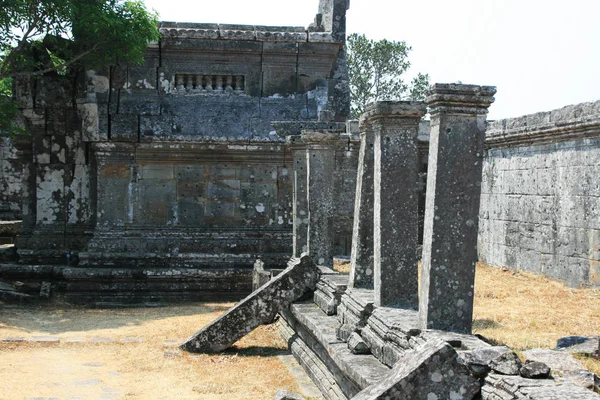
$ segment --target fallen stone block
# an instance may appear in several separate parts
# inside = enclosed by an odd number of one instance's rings
[[[190,352],[202,352],[211,353],[223,351],[231,346],[237,341],[260,325],[271,323],[279,311],[285,309],[291,303],[299,299],[308,291],[313,291],[319,278],[319,271],[315,264],[309,256],[304,255],[299,259],[291,259],[286,270],[251,294],[210,324],[204,327],[194,334],[180,348]]]
[[[336,328],[336,337],[341,340],[345,342],[347,342],[351,334],[355,332],[355,328],[356,327],[345,324],[341,324],[340,326]]]
[[[600,400],[600,395],[578,386],[568,383],[562,384],[551,379],[528,379],[514,375],[499,375],[491,373],[485,378],[485,383],[481,389],[481,399],[484,400],[577,400]]]
[[[347,343],[350,351],[354,354],[370,354],[370,349],[368,346],[358,333],[354,332],[350,336]]]
[[[479,391],[480,387],[478,381],[470,373],[466,366],[459,363],[456,351],[448,343],[438,342],[429,342],[415,350],[407,352],[397,363],[388,377],[366,388],[356,395],[352,400],[399,399],[472,399]]]
[[[551,369],[544,363],[536,361],[527,361],[521,368],[519,372],[522,377],[532,379],[547,379],[550,375]]]
[[[526,358],[526,360],[543,362],[550,367],[552,371],[562,373],[568,371],[574,371],[583,370],[586,368],[570,354],[562,351],[558,351],[554,350],[537,348],[525,351],[523,353]]]
[[[49,282],[42,282],[41,285],[39,294],[40,298],[47,299],[49,299],[51,294],[51,283]]]
[[[522,364],[518,356],[514,352],[510,351],[502,354],[494,359],[490,361],[490,368],[494,371],[501,374],[508,375],[518,375]]]
[[[506,353],[511,352],[509,348],[505,346],[492,346],[488,347],[484,347],[475,349],[474,350],[458,351],[460,359],[472,372],[478,378],[484,377],[491,370],[490,363],[491,361]]]
[[[569,336],[558,339],[556,350],[565,350],[571,353],[582,354],[593,357],[600,358],[600,336],[596,335],[590,336]]]
[[[598,387],[598,380],[594,373],[589,371],[577,360],[573,356],[567,352],[547,349],[531,349],[523,353],[528,361],[534,361],[543,362],[551,368],[553,377],[556,379],[572,383],[578,386],[593,390]]]
[[[16,300],[20,301],[24,301],[34,299],[31,295],[19,292],[14,286],[4,282],[0,281],[0,300],[7,301],[12,301]]]

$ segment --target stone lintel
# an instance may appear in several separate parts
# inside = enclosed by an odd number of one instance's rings
[[[429,88],[427,99],[427,104],[432,115],[442,112],[457,114],[487,114],[487,110],[494,101],[494,95],[496,92],[496,87],[492,86],[484,86],[463,84],[445,83],[436,83]]]

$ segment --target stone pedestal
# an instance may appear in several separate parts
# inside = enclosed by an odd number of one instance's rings
[[[457,84],[437,84],[431,87],[427,101],[431,111],[431,130],[424,231],[419,311],[421,327],[465,333],[471,333],[473,305],[475,266],[477,259],[478,218],[482,173],[483,149],[487,109],[494,102],[495,87]]]
[[[304,252],[308,251],[308,246],[307,242],[308,234],[308,210],[307,187],[307,174],[306,147],[302,140],[297,136],[287,136],[287,142],[292,153],[293,165],[293,253],[294,257],[298,257]]]
[[[417,139],[420,121],[425,112],[424,103],[408,102],[386,102],[373,103],[368,107],[363,117],[371,124],[374,134],[374,203],[373,212],[374,230],[373,234],[374,246],[374,272],[375,306],[417,308],[418,302],[418,284],[417,249],[419,242],[418,229],[419,183],[419,155],[417,145]]]
[[[334,214],[333,185],[335,165],[335,150],[336,144],[339,139],[339,133],[312,131],[303,131],[301,137],[306,146],[307,184],[308,212],[308,252],[318,265],[333,266],[333,256],[332,251],[334,234],[332,224],[332,218]]]
[[[373,182],[374,160],[373,142],[374,134],[371,125],[364,119],[360,121],[361,141],[357,176],[352,240],[350,276],[348,286],[358,288],[373,289],[373,279],[374,275],[373,256],[374,252],[373,245]]]

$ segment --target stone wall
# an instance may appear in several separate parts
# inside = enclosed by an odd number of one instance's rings
[[[486,140],[487,152],[484,161],[480,220],[479,259],[487,264],[540,273],[566,281],[572,286],[600,286],[600,101],[569,106],[557,110],[492,122],[488,127]]]
[[[17,151],[13,144],[13,140],[8,137],[0,137],[0,220],[19,220],[21,217],[21,173],[22,165],[19,160]]]

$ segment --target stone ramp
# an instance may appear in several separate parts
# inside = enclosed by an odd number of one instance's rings
[[[282,273],[259,288],[209,325],[202,328],[188,339],[180,348],[189,352],[208,353],[220,352],[230,347],[238,340],[256,328],[260,325],[272,322],[277,313],[302,297],[307,290],[314,290],[320,275],[319,269],[308,255],[304,255],[298,259],[293,259],[288,263],[288,267]]]

